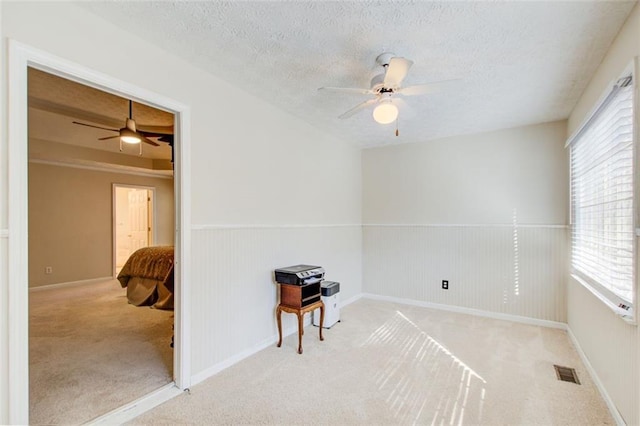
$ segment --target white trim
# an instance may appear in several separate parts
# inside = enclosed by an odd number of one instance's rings
[[[174,361],[174,374],[177,386],[181,389],[189,388],[191,372],[191,356],[189,319],[190,293],[189,269],[181,267],[188,264],[191,238],[190,217],[190,110],[187,106],[161,95],[26,45],[9,38],[8,43],[8,124],[8,197],[11,201],[8,207],[8,226],[11,236],[8,240],[8,360],[10,367],[8,377],[8,422],[12,424],[29,424],[28,311],[28,112],[27,69],[31,67],[105,91],[175,113],[175,150],[174,192],[176,213],[176,271],[175,275],[176,299]]]
[[[629,66],[632,77],[633,89],[633,104],[634,112],[632,120],[633,130],[633,148],[634,150],[633,163],[634,176],[633,181],[633,223],[635,230],[640,225],[640,221],[638,209],[640,196],[640,183],[637,178],[638,174],[638,168],[640,164],[640,129],[638,128],[640,124],[640,86],[638,79],[640,72],[640,56],[636,56],[631,62]],[[633,324],[637,324],[638,317],[637,310],[639,297],[638,272],[639,265],[638,260],[638,239],[633,239],[633,262],[632,291],[632,301],[633,311],[632,318]]]
[[[513,315],[457,306],[440,304],[429,302],[385,296],[367,293],[364,293],[361,297],[370,299],[397,303],[428,308],[483,317],[520,323],[558,329],[566,330],[567,324],[565,323],[528,317]]]
[[[134,419],[144,413],[177,396],[181,395],[184,392],[176,386],[175,383],[171,383],[134,401],[111,411],[88,422],[85,424],[92,425],[107,425],[124,424]]]
[[[399,223],[369,223],[361,225],[364,227],[415,227],[438,228],[452,228],[456,227],[469,228],[539,228],[562,229],[568,229],[569,225],[559,224],[522,224],[518,223],[500,224],[415,224],[407,223],[403,224]]]
[[[9,235],[9,230],[7,229],[0,229],[0,238],[8,239]]]
[[[343,308],[346,306],[351,304],[359,300],[363,297],[363,293],[360,293],[350,298],[340,302],[340,307]]]
[[[577,275],[572,273],[570,274],[571,278],[577,282],[590,292],[607,307],[619,318],[629,325],[637,325],[636,318],[634,314],[636,307],[632,307],[630,312],[616,306],[615,303],[595,287],[588,282]]]
[[[111,165],[104,163],[88,163],[68,162],[60,160],[29,159],[29,163],[41,164],[54,166],[80,169],[103,172],[131,175],[164,179],[174,179],[173,175],[167,174],[171,171],[162,170],[154,171],[151,170],[147,171],[136,167],[116,165]]]
[[[240,224],[231,224],[227,225],[221,224],[197,224],[191,226],[191,230],[206,230],[251,229],[279,229],[302,228],[332,228],[355,227],[361,227],[361,224],[275,224],[271,225],[265,224],[248,224],[244,225]]]
[[[270,346],[276,344],[278,340],[278,336],[274,335],[264,340],[260,343],[225,360],[210,367],[199,373],[194,375],[192,379],[192,385],[195,385],[207,379],[239,362],[248,357],[253,355]],[[362,298],[364,294],[360,293],[340,303],[341,308],[342,308]],[[288,328],[283,329],[283,338],[297,332],[297,326],[293,326]],[[305,316],[304,321],[304,325],[305,327],[311,324],[311,316]]]
[[[114,277],[110,276],[108,277],[96,278],[67,282],[45,285],[33,287],[29,287],[29,292],[37,292],[50,290],[54,290],[64,288],[75,287],[109,281],[113,281]]]
[[[8,206],[8,228],[11,234],[8,246],[8,363],[10,367],[8,374],[8,424],[28,424],[29,415],[28,316],[28,177],[27,171],[28,147],[27,65],[30,57],[29,52],[13,41],[9,39],[8,54],[8,99],[7,103],[8,129],[8,200],[12,200]]]
[[[366,224],[356,223],[351,224],[195,224],[191,226],[191,230],[208,230],[247,229],[279,229],[302,228],[332,228],[355,227],[396,227],[394,228],[407,227],[436,228],[453,228],[457,227],[468,228],[524,228],[547,229],[568,229],[569,225],[559,224],[458,224],[382,224],[370,223]]]
[[[192,386],[198,384],[241,361],[277,343],[279,339],[277,335],[273,335],[259,343],[224,360],[192,376]],[[290,335],[297,333],[297,325],[289,327],[283,329],[283,339]],[[311,315],[305,316],[303,326],[305,327],[311,325]],[[284,346],[278,349],[286,350]]]
[[[617,425],[622,426],[626,425],[626,423],[616,407],[613,401],[590,362],[588,358],[582,349],[576,337],[569,326],[567,325],[566,329],[569,337],[572,343],[579,355],[586,369],[600,393]]]
[[[175,272],[174,276],[175,304],[180,310],[180,315],[175,315],[174,321],[175,337],[173,367],[175,382],[178,387],[183,390],[188,389],[191,385],[191,276],[191,269],[187,267],[191,258],[191,162],[191,117],[190,108],[181,105],[180,113],[176,115],[175,132],[176,142],[174,146],[174,189],[175,211],[174,221],[175,225],[174,246]]]

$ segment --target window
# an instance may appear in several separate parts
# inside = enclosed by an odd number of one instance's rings
[[[618,312],[631,314],[635,296],[634,161],[635,156],[634,139],[634,98],[633,79],[630,75],[619,80],[608,95],[570,142],[571,202],[571,233],[572,273],[602,299],[616,307]]]

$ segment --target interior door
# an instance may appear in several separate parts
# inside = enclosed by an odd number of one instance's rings
[[[130,229],[129,230],[129,254],[143,247],[149,246],[149,235],[150,231],[149,222],[149,203],[150,201],[149,190],[145,189],[130,188],[128,195],[128,205]]]
[[[149,246],[153,244],[153,189],[120,185],[114,185],[114,236],[115,274],[119,272],[133,252],[140,248]]]
[[[124,266],[130,254],[130,246],[129,237],[130,233],[129,214],[129,188],[123,187],[116,187],[114,199],[115,205],[115,246],[116,268],[116,273]]]

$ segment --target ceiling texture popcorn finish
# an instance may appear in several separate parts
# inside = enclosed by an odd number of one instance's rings
[[[566,119],[636,1],[441,2],[349,1],[284,1],[272,2],[230,1],[186,2],[82,2],[81,6],[215,75],[317,127],[363,147],[422,141],[451,136]],[[434,94],[404,98],[407,107],[400,106],[398,122],[400,136],[395,137],[395,123],[384,125],[376,123],[367,109],[343,121],[338,116],[366,99],[360,95],[317,92],[320,86],[369,88],[371,78],[383,71],[374,61],[382,52],[392,52],[415,62],[403,85],[423,84],[443,80],[460,79]]]

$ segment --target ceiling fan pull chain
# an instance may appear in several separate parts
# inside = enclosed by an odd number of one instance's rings
[[[121,152],[123,151],[122,146],[122,140],[121,138],[117,138],[119,139],[119,151]]]
[[[142,156],[142,143],[137,144],[139,145],[139,156]]]
[[[398,123],[398,118],[396,118],[396,125],[395,136],[397,137],[399,136]]]

